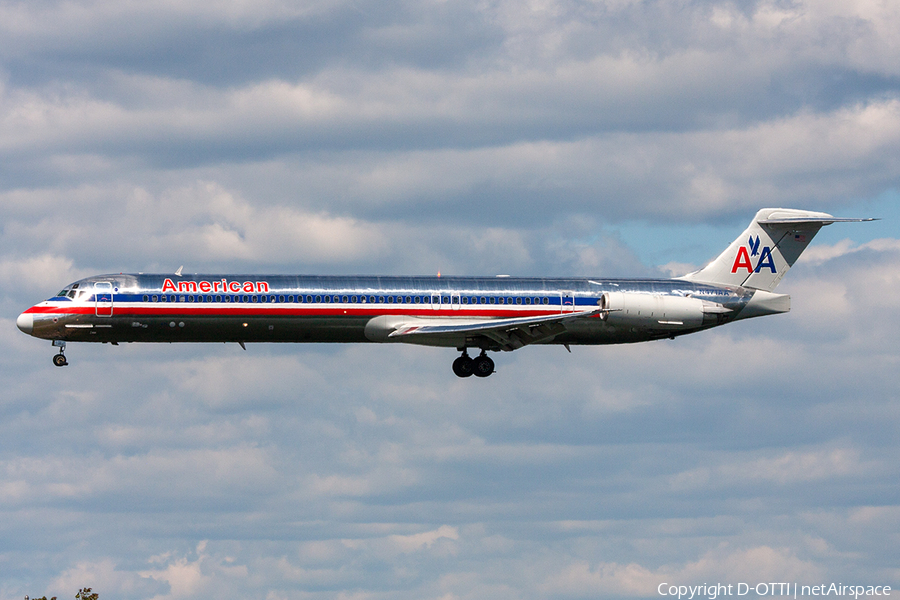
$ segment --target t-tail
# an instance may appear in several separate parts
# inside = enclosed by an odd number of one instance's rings
[[[739,286],[772,292],[822,227],[837,222],[851,222],[870,221],[875,219],[854,219],[836,218],[826,213],[793,209],[767,208],[759,211],[745,231],[721,254],[705,267],[681,278],[689,281],[731,286]]]

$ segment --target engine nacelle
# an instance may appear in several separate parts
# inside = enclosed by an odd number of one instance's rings
[[[696,298],[655,294],[628,292],[609,292],[602,295],[600,305],[604,311],[600,318],[612,325],[616,325],[670,330],[689,329],[702,326],[704,319],[704,302]]]

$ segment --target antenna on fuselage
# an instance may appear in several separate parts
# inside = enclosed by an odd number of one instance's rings
[[[175,271],[175,275],[181,277],[184,266],[182,265]]]

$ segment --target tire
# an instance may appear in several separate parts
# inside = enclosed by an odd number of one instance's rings
[[[68,364],[65,355],[61,354],[58,354],[53,356],[52,360],[54,365],[58,367],[66,366]]]
[[[474,362],[469,356],[460,356],[453,362],[452,367],[454,373],[459,377],[463,378],[471,376],[473,374],[475,367]]]
[[[493,373],[495,365],[493,360],[485,354],[474,359],[474,374],[479,377],[487,377]]]

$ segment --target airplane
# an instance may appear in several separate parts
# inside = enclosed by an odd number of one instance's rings
[[[261,342],[328,343],[402,343],[455,348],[461,353],[451,365],[458,377],[488,377],[496,368],[488,352],[511,351],[533,344],[581,345],[630,343],[677,337],[743,319],[790,311],[790,296],[773,291],[822,226],[838,222],[859,222],[876,220],[836,218],[826,213],[792,209],[770,208],[760,210],[743,233],[727,249],[703,268],[675,279],[641,279],[494,277],[269,275],[183,275],[181,267],[173,274],[113,274],[88,277],[67,285],[58,294],[25,310],[15,322],[25,334],[48,340],[60,351],[52,357],[54,366],[67,366],[66,342],[219,342],[244,344]],[[469,356],[469,349],[481,351],[476,357]]]

